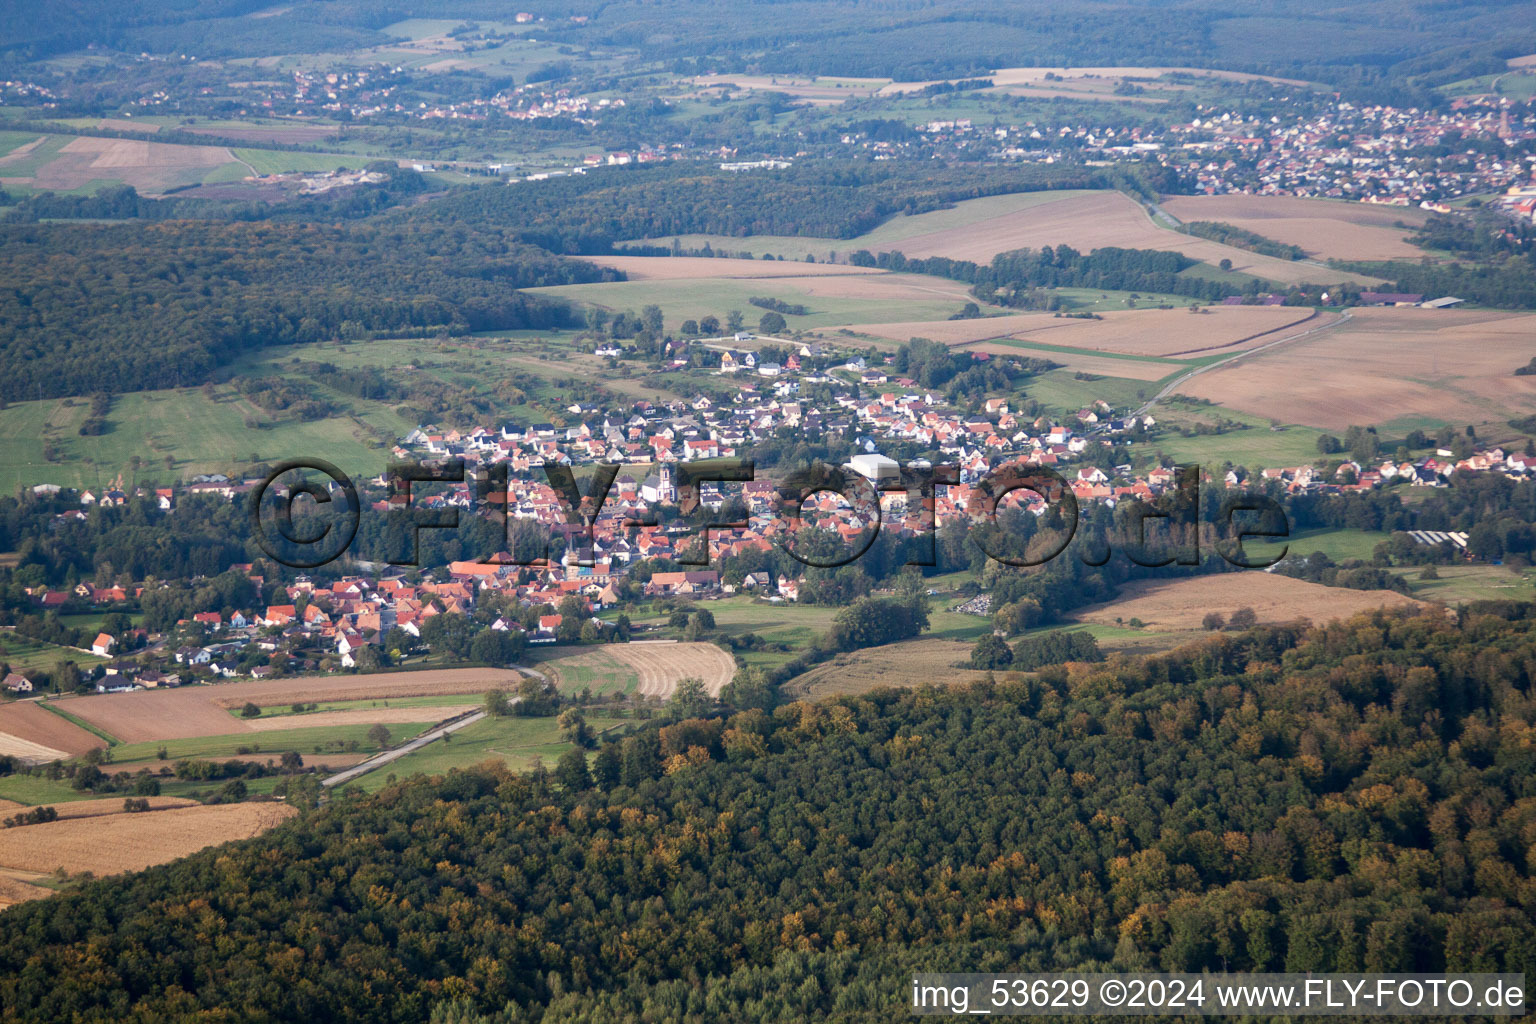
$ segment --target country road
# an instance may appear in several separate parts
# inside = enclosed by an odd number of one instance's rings
[[[341,785],[409,754],[440,738],[481,720],[486,717],[486,711],[479,711],[469,716],[429,730],[400,746],[381,753],[322,781],[322,787],[330,788]],[[552,685],[548,675],[529,667],[516,665],[511,667],[527,676],[537,679],[546,686]],[[509,703],[516,704],[520,697],[510,697]]]
[[[430,730],[400,746],[381,753],[357,765],[324,779],[320,785],[327,788],[335,787],[392,762],[448,734],[468,726],[484,718],[487,712],[479,711],[467,717]]]
[[[1155,395],[1131,415],[1138,417],[1144,415],[1161,400],[1195,376],[1223,367],[1239,360],[1257,355],[1272,349],[1299,341],[1336,328],[1351,320],[1352,316],[1348,311],[1339,312],[1337,318],[1328,323],[1319,325],[1297,334],[1285,336],[1255,347],[1237,352],[1228,357],[1192,369],[1174,378]]]

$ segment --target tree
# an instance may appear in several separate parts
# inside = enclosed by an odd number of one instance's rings
[[[652,334],[659,335],[664,331],[664,317],[663,312],[659,306],[652,304],[642,307],[641,318],[645,326]]]
[[[609,742],[602,745],[595,758],[592,769],[596,783],[605,790],[611,789],[619,784],[622,772],[623,760],[618,743]]]
[[[683,336],[688,337],[697,336],[700,332],[700,325],[695,319],[685,319],[680,326],[680,332]]]
[[[756,709],[771,710],[777,702],[777,692],[764,671],[759,668],[740,669],[729,684],[722,690],[721,700],[732,707],[742,710]]]
[[[363,644],[353,655],[355,667],[362,672],[375,672],[382,668],[384,664],[383,658],[377,647],[371,644]]]
[[[1225,628],[1226,622],[1225,616],[1220,611],[1213,611],[1206,614],[1202,620],[1202,625],[1204,629],[1211,631],[1221,630]]]
[[[699,320],[699,333],[708,336],[716,336],[720,334],[721,330],[721,324],[718,318],[712,315],[707,315]]]
[[[522,654],[522,644],[519,638],[514,638],[510,631],[497,630],[485,627],[475,634],[469,649],[469,660],[483,664],[501,666],[516,660]]]
[[[767,334],[779,334],[785,331],[788,325],[783,315],[774,311],[768,311],[761,316],[759,322],[759,332]]]
[[[1338,437],[1328,434],[1321,434],[1316,441],[1316,447],[1319,453],[1325,455],[1330,455],[1339,453],[1344,448]]]
[[[1250,607],[1244,607],[1234,610],[1231,614],[1228,621],[1229,627],[1235,630],[1243,630],[1253,627],[1257,622],[1256,612]]]
[[[696,717],[705,713],[713,703],[701,679],[690,676],[679,681],[676,689],[668,702],[668,712],[670,717],[677,719]]]
[[[988,633],[978,639],[973,648],[970,659],[970,668],[989,670],[1005,668],[1013,662],[1013,651],[1003,639],[992,633]]]
[[[744,323],[744,314],[739,310],[732,310],[728,312],[726,326],[727,331],[733,334],[742,330]]]
[[[474,622],[466,616],[456,613],[442,613],[425,618],[420,628],[422,641],[434,651],[445,652],[458,659],[466,659],[470,653],[470,648],[476,629]]]
[[[242,707],[241,712],[241,716],[248,719],[260,717],[262,713],[261,708],[253,702],[246,702]]]
[[[582,747],[572,747],[560,756],[557,762],[554,779],[565,789],[574,792],[583,791],[592,788],[593,779],[588,767],[587,754]]]
[[[373,725],[368,731],[367,737],[372,744],[381,749],[389,746],[391,738],[391,732],[383,723]]]
[[[486,712],[493,717],[503,717],[510,714],[513,709],[505,691],[498,689],[492,689],[485,694],[484,705]]]
[[[586,722],[582,714],[576,708],[569,708],[560,714],[557,720],[557,724],[561,731],[562,738],[583,748],[590,748],[593,744],[593,734],[591,728]]]

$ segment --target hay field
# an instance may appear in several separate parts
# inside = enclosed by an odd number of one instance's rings
[[[1423,607],[1422,603],[1394,591],[1363,591],[1328,587],[1272,573],[1250,570],[1239,572],[1209,574],[1166,581],[1147,580],[1126,584],[1116,600],[1082,609],[1070,617],[1078,621],[1109,625],[1119,620],[1141,619],[1149,630],[1180,631],[1202,631],[1202,618],[1212,610],[1227,614],[1239,608],[1252,607],[1260,622],[1273,623],[1305,619],[1319,623],[1381,608]]]
[[[1340,201],[1277,196],[1220,195],[1171,197],[1160,204],[1170,214],[1184,221],[1216,221],[1231,224],[1283,243],[1300,246],[1312,256],[1326,259],[1365,260],[1418,259],[1425,251],[1407,242],[1409,231],[1396,225],[1400,223],[1416,227],[1426,222],[1429,214],[1419,209]]]
[[[1197,315],[1184,308],[1170,310],[1152,309],[1105,313],[1102,320],[1054,319],[1011,335],[1016,339],[1137,356],[1156,357],[1192,356],[1240,348],[1275,339],[1277,333],[1316,316],[1313,310],[1299,307],[1214,306]]]
[[[638,677],[638,692],[643,696],[661,699],[670,697],[680,680],[691,677],[702,680],[709,695],[716,697],[735,674],[736,665],[730,654],[714,644],[702,642],[658,643],[632,643],[612,645],[604,649],[635,672]]]
[[[1355,424],[1376,425],[1414,418],[1457,425],[1490,423],[1536,413],[1536,377],[1516,377],[1513,371],[1530,360],[1536,328],[1536,315],[1482,311],[1376,308],[1351,310],[1351,320],[1338,327],[1192,378],[1178,391],[1258,416],[1334,430]]]
[[[1159,227],[1138,203],[1119,192],[1091,192],[1005,214],[980,224],[951,228],[903,240],[897,248],[910,257],[944,256],[987,264],[997,252],[1066,244],[1084,253],[1106,246],[1174,251],[1215,266],[1223,259],[1232,260],[1232,269],[1282,285],[1347,281],[1375,284],[1377,280],[1305,263],[1275,259]]]
[[[101,817],[64,819],[48,823],[0,830],[0,867],[44,873],[62,869],[71,873],[91,872],[97,876],[112,875],[168,862],[213,845],[254,836],[276,826],[297,813],[296,809],[281,803],[236,803],[205,806],[201,805],[135,813],[120,813]]]
[[[841,654],[797,677],[786,686],[796,695],[815,699],[861,693],[881,687],[911,687],[935,683],[952,684],[969,682],[984,675],[980,671],[953,667],[967,662],[973,646],[972,642],[932,638],[918,638]]]
[[[127,743],[191,738],[273,730],[306,728],[322,715],[273,718],[282,725],[258,725],[261,719],[238,719],[228,712],[248,701],[267,706],[301,701],[314,702],[483,692],[493,687],[512,688],[523,677],[511,669],[470,668],[330,677],[300,677],[85,696],[67,701],[67,711]],[[384,720],[376,716],[406,709],[381,709],[357,720],[369,724]],[[414,709],[414,721],[422,721],[422,709]],[[435,708],[426,717],[436,716]]]
[[[832,275],[866,275],[883,273],[878,269],[839,264],[757,260],[717,257],[619,256],[576,257],[591,263],[623,271],[631,281],[671,280],[712,278],[719,279],[793,278]]]
[[[146,195],[155,195],[175,186],[200,183],[216,168],[240,166],[228,148],[212,146],[195,146],[122,139],[76,137],[61,145],[48,159],[25,169],[31,173],[0,179],[7,183],[55,191],[73,191],[93,185],[119,182],[131,185]]]
[[[33,701],[19,701],[0,705],[0,754],[6,754],[34,763],[44,763],[80,755],[105,745],[103,740]]]

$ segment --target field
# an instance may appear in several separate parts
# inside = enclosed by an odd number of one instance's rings
[[[1234,272],[1255,276],[1280,285],[1350,281],[1372,285],[1378,280],[1309,263],[1276,259],[1177,232],[1157,224],[1138,202],[1119,192],[1079,190],[1012,194],[962,201],[947,209],[911,216],[897,216],[868,233],[849,239],[772,236],[680,236],[679,241],[684,248],[698,248],[707,243],[717,250],[772,254],[798,260],[811,253],[819,260],[864,249],[874,252],[898,250],[910,257],[944,256],[987,264],[997,252],[1064,244],[1084,252],[1107,246],[1177,251],[1216,268],[1223,259],[1231,259]],[[650,239],[647,244],[669,244],[672,239]]]
[[[294,751],[304,757],[306,764],[322,764],[334,768],[341,764],[341,758],[374,752],[413,738],[443,716],[428,712],[414,714],[415,722],[361,723],[308,727],[296,723],[294,718],[279,718],[285,727],[261,731],[224,732],[172,739],[161,739],[120,744],[111,749],[112,762],[108,770],[133,772],[145,766],[153,770],[182,759],[214,760],[251,759],[262,761],[277,760],[283,752]],[[374,724],[385,724],[391,735],[385,744],[376,743],[368,734]],[[163,760],[158,755],[161,750],[167,754]]]
[[[818,76],[774,75],[738,75],[719,74],[696,76],[690,82],[700,93],[716,93],[733,96],[745,96],[757,92],[781,93],[802,104],[822,106],[839,104],[850,98],[865,98],[878,95],[891,81],[883,78],[842,78]]]
[[[1392,608],[1417,606],[1419,602],[1393,591],[1362,591],[1327,587],[1276,574],[1253,571],[1207,574],[1167,581],[1142,581],[1126,584],[1116,600],[1080,610],[1072,618],[1083,622],[1118,625],[1139,618],[1149,629],[1168,631],[1199,631],[1205,614],[1214,610],[1227,615],[1239,608],[1252,607],[1261,623],[1287,622],[1302,619],[1321,622],[1347,617],[1384,606]]]
[[[754,260],[714,257],[618,256],[578,257],[589,262],[623,271],[630,281],[664,281],[694,279],[750,279],[881,274],[878,269],[839,264]]]
[[[969,659],[972,643],[958,640],[922,637],[915,639],[841,654],[795,678],[788,686],[788,691],[798,697],[817,699],[860,693],[884,686],[902,687],[919,686],[940,682],[947,684],[962,684],[982,677],[983,672],[953,667]]]
[[[433,742],[348,784],[373,792],[388,785],[391,777],[402,778],[417,774],[438,774],[491,760],[502,762],[515,771],[528,771],[536,762],[551,766],[572,744],[561,737],[556,720],[552,718],[487,717],[453,733],[451,742]],[[585,719],[593,731],[599,734],[634,721],[588,714]]]
[[[107,660],[78,649],[61,646],[38,640],[8,630],[0,632],[0,660],[10,665],[13,671],[24,673],[39,669],[52,669],[61,661],[74,661],[77,665],[88,668]]]
[[[670,696],[682,678],[701,678],[711,696],[716,696],[737,670],[729,653],[714,644],[702,642],[646,642],[642,641],[584,649],[574,655],[556,651],[535,660],[538,670],[549,675],[563,693],[576,693],[587,687],[596,695],[611,693],[636,693],[644,697],[664,699]]]
[[[129,184],[145,195],[158,195],[174,187],[197,184],[209,179],[226,180],[233,171],[244,166],[226,147],[182,145],[135,140],[92,137],[44,136],[42,142],[15,150],[0,159],[0,185],[61,192],[89,192],[106,185]]]
[[[98,487],[122,470],[130,480],[132,458],[141,459],[140,476],[171,480],[198,472],[227,471],[253,453],[270,460],[320,454],[349,471],[379,471],[388,454],[372,442],[381,432],[395,438],[414,428],[383,403],[369,402],[327,392],[325,397],[345,410],[341,416],[307,422],[294,419],[275,421],[224,384],[209,397],[192,388],[134,392],[115,397],[104,434],[87,438],[77,435],[90,405],[85,399],[63,399],[12,403],[0,413],[0,434],[10,441],[0,453],[0,484],[9,489],[44,482],[77,487]],[[44,444],[52,444],[58,461],[50,463],[44,458]]]
[[[747,301],[767,291],[780,300],[808,307],[809,315],[785,317],[791,329],[830,327],[883,320],[941,320],[959,311],[966,302],[974,301],[963,283],[930,276],[884,273],[850,275],[814,273],[816,265],[802,266],[813,273],[802,276],[776,278],[770,286],[761,280],[724,277],[666,279],[569,285],[528,289],[529,294],[544,294],[616,311],[636,310],[653,303],[663,308],[667,329],[676,330],[683,320],[712,315],[723,317],[731,309],[742,310],[753,324],[762,312]],[[732,271],[735,260],[711,260],[722,272]]]
[[[49,710],[36,701],[19,701],[0,705],[0,754],[9,755],[34,763],[44,763],[80,755],[105,745],[101,739]]]
[[[124,796],[119,796],[78,800],[59,805],[56,809],[60,820],[97,817],[123,813]],[[153,811],[179,807],[199,806],[197,801],[181,797],[163,796],[145,797]]]
[[[1104,314],[1101,320],[1065,318],[1035,324],[1012,335],[1017,340],[1141,357],[1198,357],[1230,353],[1260,342],[1275,340],[1275,334],[1316,316],[1312,310],[1292,307],[1213,306],[1196,315],[1185,308],[1168,310],[1150,309]]]
[[[1516,377],[1513,370],[1529,361],[1536,316],[1493,312],[1386,308],[1353,310],[1350,323],[1196,377],[1181,386],[1178,391],[1255,415],[1339,431],[1353,424],[1390,424],[1408,419],[1458,425],[1498,422],[1536,412],[1536,377]]]
[[[716,251],[749,252],[757,256],[769,255],[800,262],[808,254],[827,261],[835,254],[843,256],[863,248],[873,252],[900,250],[912,255],[905,243],[910,239],[927,237],[938,233],[972,228],[990,221],[1074,197],[1091,196],[1097,193],[1081,190],[1062,190],[1018,193],[962,201],[947,208],[914,215],[899,215],[891,218],[865,234],[848,239],[818,237],[757,235],[745,237],[717,235],[683,235],[677,239],[684,249],[698,249],[707,244]],[[646,245],[669,245],[673,238],[643,239]]]
[[[1226,223],[1283,243],[1298,246],[1317,258],[1348,260],[1419,259],[1425,251],[1407,242],[1408,229],[1426,223],[1429,214],[1416,208],[1390,207],[1354,202],[1274,196],[1222,195],[1218,196],[1173,196],[1159,203],[1165,211],[1184,221],[1216,221]]]
[[[1390,538],[1386,533],[1354,529],[1340,528],[1296,532],[1285,539],[1272,544],[1256,538],[1245,542],[1245,551],[1257,561],[1278,555],[1281,545],[1288,547],[1288,555],[1305,557],[1320,551],[1336,563],[1351,559],[1368,560],[1372,557],[1375,547]]]
[[[916,336],[951,345],[964,345],[1001,337],[1056,321],[1047,313],[1036,312],[959,320],[911,321],[852,325],[848,329],[857,334],[902,343]]]
[[[481,693],[494,686],[509,687],[523,677],[513,670],[472,668],[330,677],[296,677],[89,696],[71,699],[62,704],[73,714],[129,744],[263,731],[248,720],[233,718],[228,709],[241,707],[245,702],[272,705],[324,700],[333,701],[460,693]],[[283,729],[296,729],[295,719],[283,717]],[[449,716],[428,714],[431,719]],[[381,709],[382,714],[396,709]]]
[[[71,818],[43,824],[0,830],[0,866],[23,871],[44,873],[62,870],[73,874],[87,872],[100,876],[142,869],[188,855],[209,846],[256,835],[283,822],[297,812],[291,806],[273,803],[238,803],[217,805],[181,807],[135,813],[122,813],[90,818]]]

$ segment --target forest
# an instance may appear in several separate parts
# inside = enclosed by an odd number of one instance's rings
[[[1222,634],[1159,657],[1048,667],[1032,677],[1003,672],[970,686],[922,688],[653,723],[548,770],[518,777],[492,766],[399,783],[371,798],[345,794],[270,834],[126,877],[98,881],[0,914],[0,1004],[12,1021],[157,1021],[169,1019],[500,1022],[603,1020],[889,1020],[901,1002],[901,977],[924,964],[978,970],[1536,971],[1536,889],[1529,852],[1536,839],[1536,779],[1529,770],[1536,635],[1532,605],[1488,603],[1449,617],[1380,613],[1319,627],[1272,626]]]
[[[526,296],[518,288],[614,279],[616,272],[552,256],[491,227],[472,232],[441,224],[223,222],[192,220],[111,224],[0,224],[0,357],[7,369],[0,393],[6,401],[203,383],[214,369],[255,348],[386,332],[398,335],[567,326],[579,323],[579,316],[563,303]]]

